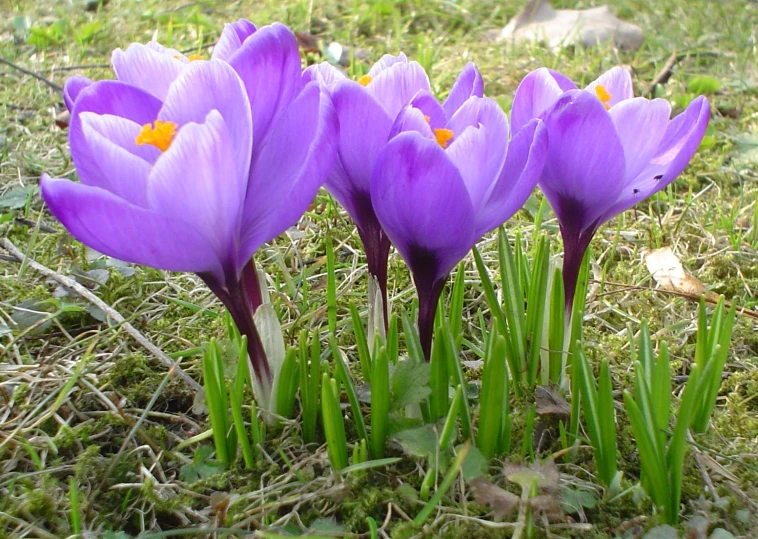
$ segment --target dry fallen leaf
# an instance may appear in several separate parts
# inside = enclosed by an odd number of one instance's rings
[[[537,386],[535,390],[536,412],[538,416],[548,416],[559,420],[569,418],[571,411],[570,406],[560,393],[556,389],[546,386]]]
[[[510,20],[497,37],[497,41],[509,41],[520,42],[527,41],[545,43],[552,49],[559,49],[566,46],[579,44],[589,47],[605,42],[612,41],[620,48],[635,51],[641,46],[643,39],[642,28],[616,18],[607,5],[584,10],[554,10],[551,6],[549,0],[530,0],[525,8]]]
[[[523,488],[530,488],[535,481],[540,492],[549,493],[557,491],[559,487],[560,475],[554,461],[552,460],[547,460],[541,463],[535,462],[529,467],[517,464],[507,464],[504,468],[504,473],[507,479],[512,482],[518,484]]]
[[[696,278],[687,272],[683,267],[679,259],[673,252],[670,247],[663,248],[650,251],[643,256],[648,270],[660,288],[680,293],[698,296],[705,293],[708,297],[716,295],[707,291],[704,285]]]
[[[482,477],[477,477],[469,483],[473,489],[475,500],[478,504],[489,507],[494,511],[495,520],[499,520],[507,517],[514,513],[519,504],[520,498],[516,495],[501,488],[491,483]]]

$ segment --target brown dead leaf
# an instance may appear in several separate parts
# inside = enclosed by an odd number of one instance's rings
[[[547,386],[537,386],[535,391],[536,413],[539,416],[548,416],[557,420],[566,419],[570,417],[571,410],[570,406],[560,393],[554,388]]]
[[[667,247],[647,252],[644,256],[645,263],[648,270],[660,288],[671,291],[696,296],[706,293],[707,297],[716,295],[707,291],[705,287],[697,278],[686,272],[678,257],[674,254],[670,247]]]
[[[469,483],[473,489],[475,501],[479,504],[491,508],[494,512],[495,520],[500,520],[510,516],[515,512],[519,505],[520,497],[493,484],[482,477],[477,477]]]
[[[70,113],[66,110],[56,116],[55,121],[55,125],[61,129],[67,129],[69,125],[70,121]]]
[[[546,493],[550,493],[558,490],[559,486],[560,475],[553,460],[545,460],[543,463],[536,462],[529,467],[517,464],[507,464],[504,468],[504,474],[508,480],[519,485],[523,488],[530,488],[535,481],[540,492]]]
[[[564,515],[563,511],[554,496],[546,494],[529,499],[529,504],[534,511],[544,514],[549,521],[561,520]]]
[[[497,37],[498,41],[532,42],[545,43],[552,49],[559,49],[563,47],[580,44],[589,47],[596,46],[600,43],[611,41],[620,48],[635,51],[641,46],[643,39],[642,28],[616,18],[607,5],[584,10],[554,10],[548,0],[530,0],[525,8],[510,20]]]

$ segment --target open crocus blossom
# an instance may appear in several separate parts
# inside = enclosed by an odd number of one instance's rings
[[[577,281],[583,257],[595,233],[602,224],[668,185],[682,172],[697,149],[704,135],[710,116],[710,105],[704,97],[695,98],[683,113],[670,120],[670,104],[662,99],[634,98],[631,76],[627,70],[617,67],[602,75],[583,90],[578,90],[570,80],[559,73],[543,68],[530,73],[521,83],[515,95],[511,118],[514,130],[535,118],[544,119],[549,139],[548,156],[539,184],[557,216],[564,245],[564,261],[563,274],[567,314],[572,310]]]
[[[378,155],[370,184],[371,201],[379,223],[409,266],[416,286],[419,302],[419,334],[425,358],[430,358],[434,317],[439,297],[448,274],[483,234],[501,225],[521,207],[532,192],[542,170],[547,146],[544,127],[539,119],[528,123],[510,141],[507,117],[493,99],[471,96],[450,116],[429,92],[419,92],[399,114],[391,130],[391,140]]]
[[[283,56],[279,40],[271,39],[265,47],[250,47],[243,77],[230,64],[220,60],[191,62],[169,85],[163,100],[136,86],[118,81],[101,81],[83,87],[75,99],[69,133],[71,152],[81,183],[42,175],[41,192],[51,211],[78,240],[109,256],[166,270],[196,272],[227,307],[243,335],[247,335],[250,356],[257,377],[265,388],[271,374],[253,319],[250,287],[256,279],[244,271],[258,247],[282,233],[302,215],[331,167],[334,152],[331,143],[336,126],[330,101],[315,83],[304,86],[300,71],[284,72],[269,59]],[[253,74],[259,78],[257,102],[250,99],[248,82]],[[271,108],[265,97],[283,96],[279,108]],[[256,121],[267,127],[258,131]]]
[[[306,71],[306,76],[318,81],[329,91],[333,101],[340,129],[335,163],[325,183],[327,189],[346,210],[355,223],[365,251],[369,273],[376,279],[381,294],[385,327],[387,323],[387,266],[390,241],[380,225],[371,202],[370,177],[379,154],[389,140],[393,123],[410,99],[418,93],[430,91],[429,79],[421,65],[402,54],[397,56],[385,55],[367,73],[356,82],[349,79],[339,70],[327,63],[311,66]],[[442,106],[447,115],[452,115],[471,95],[482,96],[482,79],[475,65],[469,64],[460,75],[449,96]]]

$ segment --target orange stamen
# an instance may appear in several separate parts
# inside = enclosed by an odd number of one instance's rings
[[[603,104],[607,111],[611,108],[610,101],[612,98],[611,94],[606,90],[605,86],[601,85],[596,85],[595,90],[597,96]]]
[[[193,54],[188,56],[187,57],[190,62],[191,62],[199,60],[204,60],[204,57],[201,55],[197,54]]]
[[[164,152],[168,149],[177,133],[177,124],[169,121],[156,120],[153,125],[149,124],[143,125],[142,129],[135,139],[136,145],[142,145],[149,144],[154,146]]]
[[[444,149],[447,147],[448,143],[452,140],[454,136],[452,130],[446,129],[441,129],[439,128],[434,130],[435,137],[439,145]]]
[[[359,78],[357,82],[363,86],[367,86],[373,79],[371,76],[367,75],[363,75],[363,76]]]

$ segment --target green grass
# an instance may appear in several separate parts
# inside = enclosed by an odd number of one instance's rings
[[[693,360],[697,303],[655,290],[641,257],[645,250],[672,245],[686,267],[711,290],[755,312],[758,299],[757,163],[742,162],[738,137],[758,130],[757,3],[738,0],[610,0],[615,13],[645,29],[645,43],[635,54],[606,47],[550,52],[539,47],[507,48],[486,38],[519,10],[521,2],[496,0],[263,1],[250,3],[111,0],[100,10],[86,11],[80,0],[5,0],[0,25],[0,57],[59,85],[72,73],[107,79],[110,50],[154,38],[183,50],[207,52],[224,23],[245,16],[259,25],[280,20],[296,31],[313,33],[324,45],[337,41],[360,57],[347,71],[357,77],[385,52],[404,51],[428,68],[434,90],[443,97],[466,61],[476,61],[485,78],[485,91],[508,110],[519,79],[542,65],[560,70],[578,82],[587,82],[618,63],[634,68],[636,93],[643,94],[673,51],[681,54],[671,78],[660,90],[661,96],[682,104],[692,78],[709,75],[722,87],[709,97],[714,107],[710,137],[682,176],[668,189],[603,227],[592,244],[594,257],[585,323],[585,351],[595,370],[603,358],[609,360],[617,404],[621,390],[632,386],[627,330],[638,331],[640,318],[648,318],[653,340],[667,340],[676,396]],[[183,382],[172,378],[131,436],[166,374],[166,368],[124,332],[107,327],[85,299],[64,296],[50,305],[57,286],[27,265],[2,258],[0,262],[0,537],[69,537],[74,521],[82,532],[123,532],[133,536],[170,530],[229,526],[324,535],[329,522],[347,533],[368,533],[367,517],[376,521],[392,537],[419,536],[409,522],[425,505],[417,497],[428,463],[405,456],[399,463],[338,477],[329,469],[326,447],[302,442],[297,421],[269,427],[261,456],[250,471],[240,462],[224,471],[208,458],[211,439],[180,445],[208,429],[208,413]],[[60,95],[43,82],[2,63],[0,67],[0,232],[31,258],[64,275],[107,268],[109,279],[93,291],[162,350],[181,359],[181,367],[198,381],[202,379],[200,346],[226,336],[221,307],[195,277],[138,267],[127,277],[72,240],[45,210],[36,187],[41,171],[56,176],[73,175],[66,135],[53,121],[64,109]],[[687,457],[683,480],[683,521],[697,514],[737,535],[758,536],[758,340],[755,317],[738,314],[713,423]],[[256,260],[279,285],[273,297],[289,345],[305,330],[326,332],[326,231],[332,234],[336,273],[336,341],[347,356],[351,373],[360,379],[349,307],[351,301],[365,311],[366,271],[356,231],[323,191],[294,236],[283,236],[260,251]],[[492,515],[456,485],[426,521],[426,533],[443,537],[505,537],[514,527],[492,524]],[[650,503],[631,493],[586,508],[571,518],[593,525],[552,529],[553,536],[609,537],[627,522],[651,513]],[[482,348],[479,309],[490,319],[472,256],[464,262],[463,338]],[[599,491],[591,452],[581,448],[571,464],[559,464],[564,490]],[[638,478],[639,463],[626,415],[617,411],[620,462],[629,487]],[[390,294],[396,305],[411,303],[413,288],[402,261],[394,254],[390,264]],[[526,395],[512,402],[513,447],[520,447],[531,397]],[[522,209],[508,225],[508,234],[532,239],[534,217]],[[497,236],[491,235],[478,245],[485,264],[497,269]],[[561,447],[549,427],[547,444],[534,444],[544,458]],[[585,8],[595,2],[568,0],[552,2],[556,8]],[[221,511],[213,492],[229,493],[229,506]],[[541,225],[557,238],[557,224],[550,214]],[[463,345],[462,360],[480,359]],[[502,470],[491,467],[492,479],[501,483]],[[404,456],[390,444],[387,457]],[[713,486],[704,490],[704,473]]]

